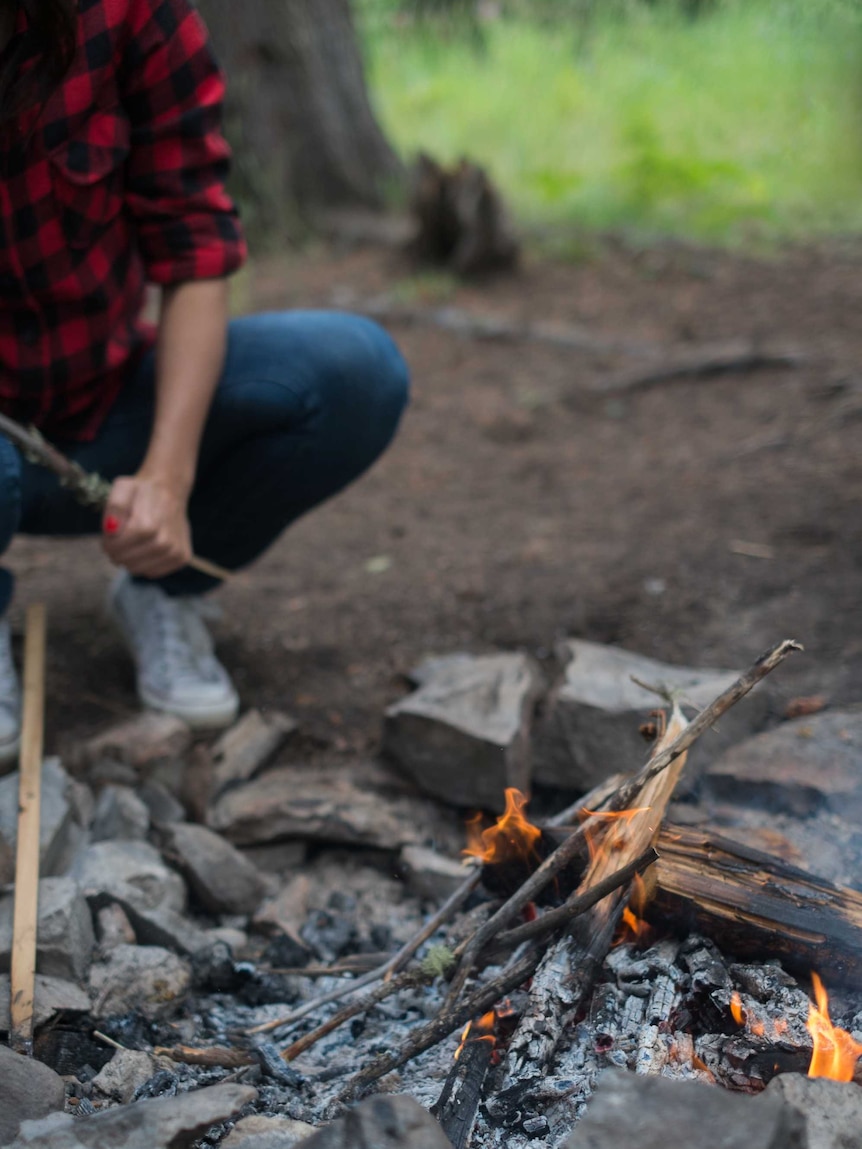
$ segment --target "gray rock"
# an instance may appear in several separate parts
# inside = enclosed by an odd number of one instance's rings
[[[76,1119],[64,1114],[25,1123],[12,1149],[105,1149],[110,1146],[126,1149],[176,1149],[188,1145],[212,1126],[228,1120],[243,1107],[256,1099],[257,1091],[249,1086],[227,1084],[215,1086],[172,1097],[149,1100]]]
[[[706,773],[703,780],[703,794],[716,800],[756,807],[801,818],[824,811],[837,814],[857,824],[862,820],[862,707],[843,711],[830,711],[786,722],[777,728],[755,736],[729,749]]]
[[[462,864],[429,848],[420,846],[405,846],[400,853],[399,868],[409,889],[418,896],[442,902],[465,882],[468,872]]]
[[[208,931],[202,929],[183,915],[171,909],[140,910],[132,903],[127,902],[122,904],[133,928],[138,942],[143,945],[161,946],[186,956],[190,956],[212,947],[213,943]]]
[[[150,1079],[155,1071],[156,1064],[154,1058],[146,1052],[129,1049],[119,1049],[93,1079],[93,1085],[104,1095],[125,1104],[131,1101],[137,1089]]]
[[[119,945],[134,945],[137,941],[137,937],[127,915],[121,906],[115,901],[101,907],[96,914],[96,927],[100,951],[103,956]]]
[[[216,798],[229,786],[248,781],[272,758],[287,738],[297,727],[296,721],[290,717],[277,711],[262,712],[257,710],[250,710],[232,728],[225,732],[212,748],[212,798]]]
[[[150,823],[149,811],[144,803],[130,787],[109,785],[102,790],[98,797],[91,829],[92,841],[97,842],[108,840],[142,840],[146,838]]]
[[[166,848],[185,876],[193,893],[204,909],[213,913],[253,915],[264,895],[265,884],[259,870],[223,838],[204,826],[181,822],[164,831]]]
[[[810,1078],[797,1074],[782,1074],[771,1079],[763,1098],[778,1098],[783,1104],[793,1107],[803,1115],[807,1129],[808,1149],[855,1149],[859,1146],[862,1127],[862,1091],[856,1083],[843,1083],[821,1078]]]
[[[112,726],[76,748],[70,753],[70,765],[79,770],[89,770],[105,760],[124,764],[139,772],[149,772],[159,761],[181,759],[191,746],[192,736],[190,728],[179,718],[159,712],[147,710],[127,721]]]
[[[117,946],[103,963],[94,964],[90,976],[90,990],[93,1001],[93,1015],[99,1017],[118,1015],[134,1010],[151,1019],[165,1016],[172,1012],[188,990],[191,983],[191,968],[188,962],[165,949],[155,946]]]
[[[247,845],[292,837],[397,850],[405,844],[436,839],[445,842],[452,837],[452,821],[395,774],[374,763],[352,760],[347,768],[341,763],[323,763],[312,771],[301,765],[274,768],[245,785],[226,792],[209,813],[210,828],[226,835],[235,845]]]
[[[584,1116],[562,1149],[618,1149],[621,1145],[634,1149],[806,1149],[804,1119],[776,1095],[754,1098],[698,1082],[682,1081],[615,1070],[604,1070]]]
[[[137,795],[147,808],[152,825],[158,828],[163,828],[174,823],[185,821],[187,816],[184,807],[166,786],[154,779],[148,779],[137,789]]]
[[[37,1028],[60,1013],[88,1013],[90,1008],[90,999],[85,989],[73,982],[37,973],[35,981],[34,1012],[34,1026]],[[10,975],[0,973],[0,1031],[8,1031],[11,1025],[10,1010]]]
[[[552,691],[534,739],[534,776],[538,782],[583,793],[616,772],[632,773],[644,763],[649,750],[638,728],[663,701],[631,680],[633,675],[648,684],[684,691],[683,700],[701,710],[738,677],[738,671],[694,669],[666,664],[620,648],[573,639],[559,645],[558,656],[565,665],[564,676]],[[761,686],[722,718],[715,731],[708,732],[691,751],[686,775],[695,773],[730,744],[763,727],[769,713],[769,699]]]
[[[303,1122],[277,1116],[252,1115],[241,1119],[220,1145],[220,1149],[288,1149],[299,1144],[315,1131],[314,1127]]]
[[[81,828],[75,820],[73,806],[71,802],[72,781],[56,757],[44,760],[42,769],[40,815],[40,873],[45,877],[62,874],[81,838]],[[0,887],[14,881],[14,865],[17,837],[17,825],[19,774],[15,772],[0,779]]]
[[[39,905],[37,935],[37,968],[41,974],[85,982],[95,944],[90,910],[75,881],[70,878],[55,877],[42,879],[39,883]],[[0,899],[0,971],[9,972],[13,935],[14,897],[10,895]]]
[[[305,861],[308,850],[306,843],[302,841],[286,841],[268,844],[244,847],[239,851],[263,873],[284,876],[296,870]]]
[[[451,1143],[443,1133],[437,1121],[414,1098],[404,1095],[375,1095],[363,1102],[357,1107],[299,1144],[302,1149],[378,1149],[451,1149]]]
[[[47,1066],[36,1060],[19,1055],[4,1045],[0,1045],[0,1146],[7,1144],[15,1139],[22,1121],[42,1118],[55,1111],[62,1111],[65,1100],[65,1085],[62,1078]]]
[[[130,903],[143,910],[168,909],[180,912],[185,908],[186,891],[182,878],[166,866],[157,850],[146,842],[136,841],[96,842],[77,856],[69,872],[79,884],[88,900],[101,898],[100,905],[112,900],[124,905]]]
[[[431,660],[413,672],[420,683],[419,689],[396,703],[385,712],[384,750],[424,792],[451,804],[502,811],[505,805],[504,792],[508,786],[527,792],[531,783],[530,732],[534,707],[543,686],[538,666],[526,655],[509,653],[474,657],[457,656]]]

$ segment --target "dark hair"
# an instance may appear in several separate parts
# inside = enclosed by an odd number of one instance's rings
[[[0,0],[0,7],[16,13],[22,7],[26,13],[29,25],[28,34],[12,44],[0,59],[0,125],[7,122],[27,107],[48,97],[67,72],[75,53],[77,36],[77,0]],[[35,50],[37,57],[33,67],[22,74],[21,63]]]

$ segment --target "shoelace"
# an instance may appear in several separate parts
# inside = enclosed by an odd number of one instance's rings
[[[148,651],[159,673],[173,682],[188,681],[213,680],[216,674],[209,637],[193,603],[180,599],[170,598],[155,590],[151,596],[147,622],[151,623],[144,633]]]

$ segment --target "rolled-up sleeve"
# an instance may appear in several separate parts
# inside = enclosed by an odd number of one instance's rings
[[[224,189],[231,155],[221,129],[225,80],[212,54],[203,22],[187,0],[131,0],[130,25],[121,71],[121,98],[132,129],[126,186],[126,207],[133,217],[149,280],[163,285],[226,276],[241,266],[246,257],[246,246],[235,206]]]

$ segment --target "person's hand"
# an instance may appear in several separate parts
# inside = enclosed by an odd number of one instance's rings
[[[153,478],[139,475],[115,479],[103,517],[103,548],[112,562],[127,569],[131,574],[151,578],[163,577],[185,566],[192,556],[191,535],[187,514],[186,498],[168,484]]]

